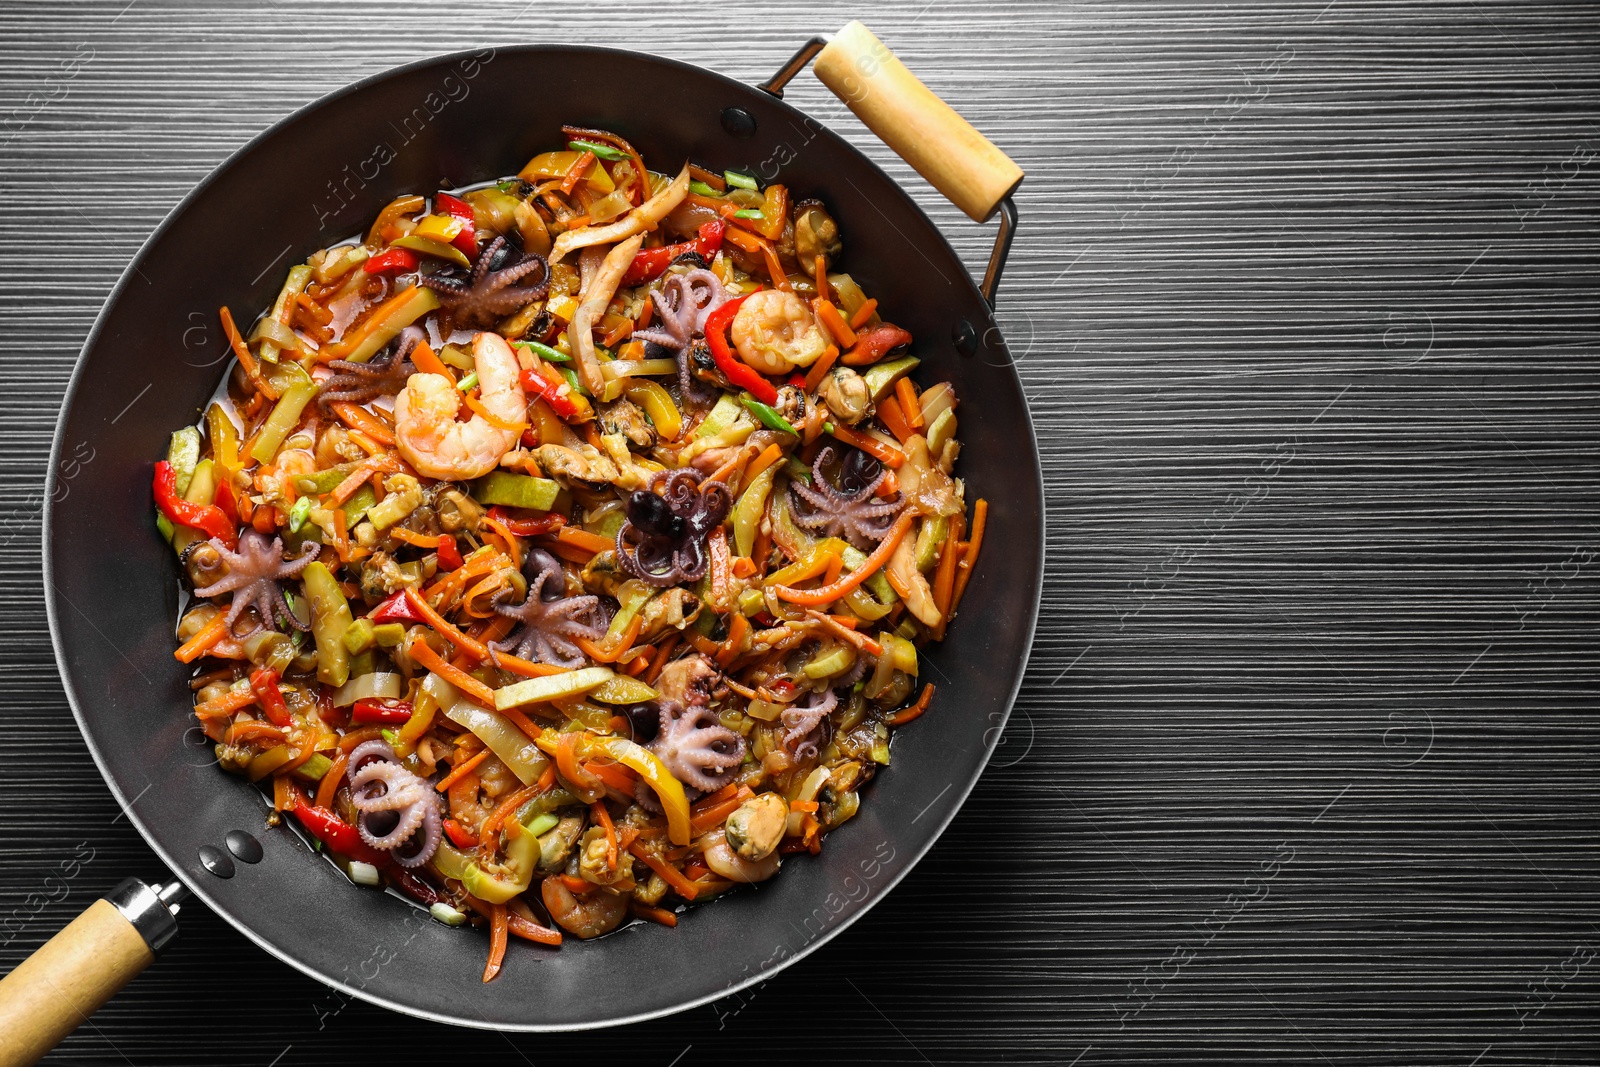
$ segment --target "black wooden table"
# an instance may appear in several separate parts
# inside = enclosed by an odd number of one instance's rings
[[[56,1053],[59,1063],[627,1062],[1105,1063],[1572,1064],[1600,1062],[1595,582],[1600,570],[1596,269],[1600,14],[1590,3],[1309,1],[1302,3],[1005,2],[554,5],[295,2],[180,6],[148,0],[73,5],[7,0],[0,21],[0,514],[6,551],[0,558],[0,965],[7,969],[123,875],[163,873],[103,786],[66,709],[44,623],[36,541],[49,438],[72,362],[102,300],[145,236],[196,181],[269,122],[347,81],[432,52],[531,41],[618,43],[761,80],[807,36],[861,14],[924,79],[1023,164],[1022,225],[999,302],[1043,444],[1051,554],[1033,663],[1002,751],[941,843],[902,886],[848,933],[756,990],[676,1017],[607,1034],[543,1037],[460,1032],[345,1001],[271,959],[196,906],[171,951]],[[807,73],[789,97],[901,174],[976,269],[990,241],[885,152]]]

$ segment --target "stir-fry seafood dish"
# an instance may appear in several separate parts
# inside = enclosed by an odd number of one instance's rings
[[[234,362],[198,424],[177,430],[153,477],[157,527],[174,548],[189,593],[177,627],[177,660],[193,666],[194,713],[224,769],[271,789],[272,822],[291,819],[357,883],[404,893],[444,922],[488,929],[487,981],[501,970],[511,936],[549,946],[599,936],[637,919],[675,926],[691,904],[776,875],[786,859],[814,852],[859,810],[864,785],[891,762],[891,734],[928,711],[935,688],[918,677],[921,649],[945,635],[979,554],[987,509],[956,477],[958,397],[950,382],[918,382],[916,344],[843,269],[845,238],[825,203],[733,171],[652,172],[627,140],[604,130],[563,127],[564,143],[494,185],[395,198],[360,236],[318,251],[290,269],[276,299],[245,332],[220,310]]]

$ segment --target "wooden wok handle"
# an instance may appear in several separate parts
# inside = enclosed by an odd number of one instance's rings
[[[881,139],[953,203],[976,221],[985,221],[1020,182],[1025,174],[1011,159],[931,91],[861,22],[852,20],[815,56],[814,73]]]
[[[176,923],[162,894],[137,879],[129,879],[105,898],[99,899],[0,981],[0,1067],[24,1067],[35,1063],[153,961],[156,950],[175,933]]]

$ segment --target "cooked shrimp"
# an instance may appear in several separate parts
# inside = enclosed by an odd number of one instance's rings
[[[581,939],[593,938],[616,928],[627,914],[629,902],[625,896],[602,890],[576,895],[569,890],[559,877],[552,876],[544,879],[541,885],[541,898],[553,921],[568,932]]]
[[[795,368],[809,366],[822,356],[828,343],[806,302],[795,293],[781,290],[762,290],[749,296],[735,315],[730,334],[742,360],[757,371],[770,375],[787,374]]]
[[[480,477],[494,469],[502,457],[516,446],[519,434],[516,429],[498,429],[477,413],[465,421],[456,421],[461,395],[448,379],[435,373],[413,373],[393,404],[397,449],[416,471],[427,477],[444,480],[464,480]],[[509,344],[497,334],[482,331],[473,342],[474,367],[478,377],[481,404],[495,418],[509,424],[521,423],[525,419],[527,399],[519,378],[520,366]]]

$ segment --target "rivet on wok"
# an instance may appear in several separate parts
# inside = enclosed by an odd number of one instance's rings
[[[264,855],[263,848],[255,838],[243,830],[233,830],[226,835],[225,840],[228,849],[235,857],[244,862],[253,864],[261,861]]]
[[[952,330],[952,341],[956,348],[964,355],[972,355],[976,352],[978,339],[976,331],[972,324],[963,318],[957,322]]]
[[[207,871],[216,876],[224,879],[231,878],[235,872],[235,867],[231,858],[225,853],[210,844],[199,847],[198,854],[201,864]]]
[[[729,135],[740,138],[747,138],[753,136],[757,130],[757,124],[754,116],[742,108],[731,106],[723,110],[721,117],[721,122],[724,129]]]

